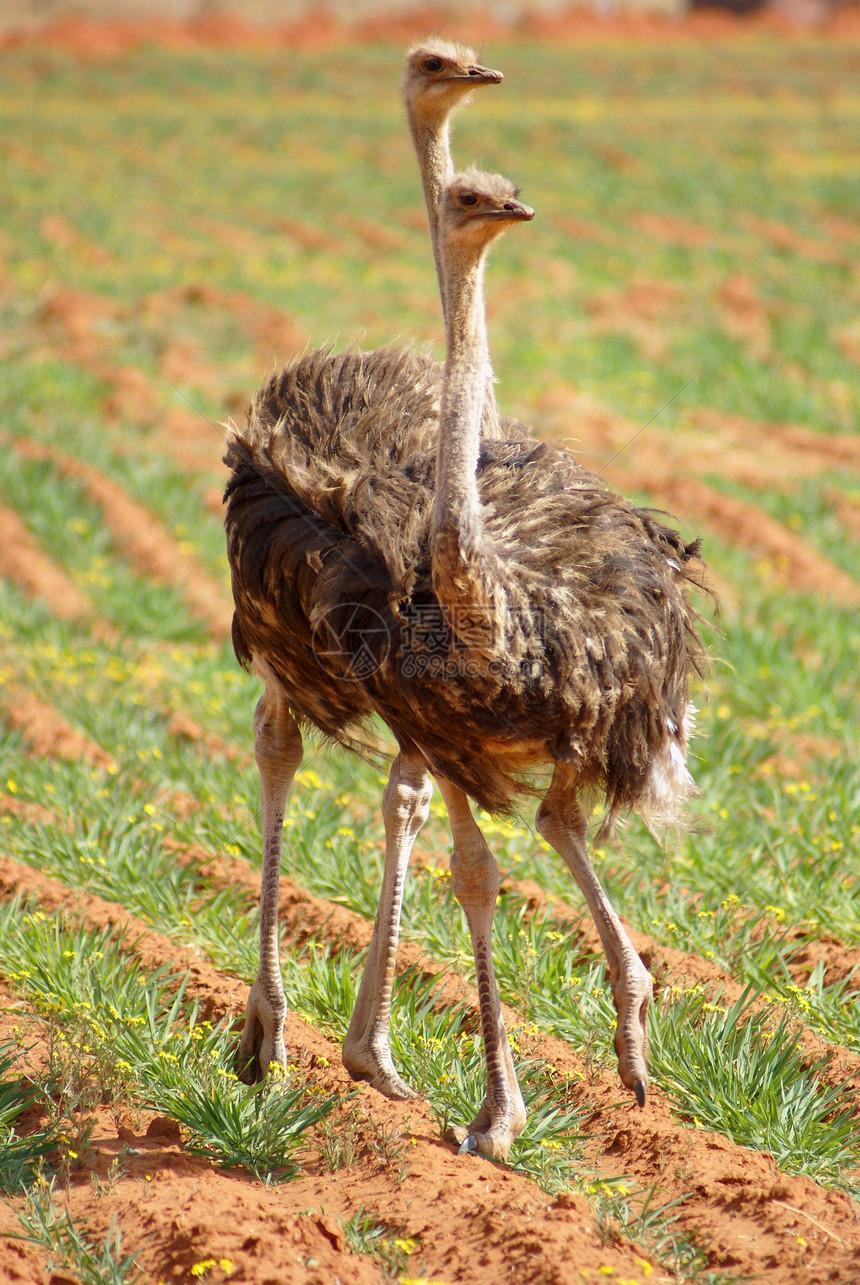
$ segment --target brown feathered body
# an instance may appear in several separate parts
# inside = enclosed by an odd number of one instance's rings
[[[243,665],[262,664],[275,674],[295,715],[334,740],[349,743],[364,720],[378,712],[404,749],[420,749],[432,767],[491,812],[509,810],[535,770],[562,759],[574,766],[581,786],[605,792],[612,819],[620,809],[636,808],[657,820],[671,816],[691,784],[683,762],[690,716],[689,681],[703,654],[687,590],[697,574],[697,545],[616,494],[561,446],[534,441],[516,422],[506,422],[502,440],[484,440],[477,473],[483,523],[483,559],[500,591],[497,600],[451,626],[434,597],[431,579],[431,522],[434,499],[441,371],[434,362],[408,353],[385,350],[335,356],[323,351],[300,358],[262,386],[251,404],[246,432],[232,434],[227,453],[226,529],[235,603],[234,647]]]

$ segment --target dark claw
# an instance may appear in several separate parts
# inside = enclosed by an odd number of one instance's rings
[[[646,1097],[646,1085],[644,1080],[638,1078],[633,1087],[636,1100],[640,1108],[645,1107]]]

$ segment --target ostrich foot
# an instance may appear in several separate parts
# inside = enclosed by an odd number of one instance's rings
[[[236,1056],[236,1073],[239,1079],[249,1084],[261,1081],[268,1074],[270,1066],[274,1064],[285,1070],[287,1065],[287,1056],[283,1033],[286,1010],[286,1002],[282,990],[279,995],[266,988],[259,978],[251,988],[247,1001],[245,1023]]]
[[[480,1131],[471,1126],[467,1129],[462,1126],[449,1126],[443,1133],[443,1139],[457,1147],[459,1155],[479,1154],[491,1160],[502,1162],[506,1161],[512,1144],[519,1131],[499,1126],[493,1129]]]
[[[618,1021],[614,1041],[620,1078],[625,1087],[632,1090],[640,1107],[645,1105],[648,1080],[646,1022],[648,1009],[652,995],[652,984],[650,976],[639,958],[635,955],[635,964],[630,960],[618,985],[613,982],[613,996],[618,1016]]]
[[[344,1066],[353,1081],[368,1083],[385,1097],[395,1101],[415,1100],[419,1095],[401,1078],[394,1065],[387,1042],[380,1042],[374,1046],[357,1041],[353,1043],[348,1037],[343,1046],[342,1059]]]
[[[513,1142],[522,1131],[526,1122],[525,1113],[520,1104],[517,1113],[495,1111],[486,1100],[477,1116],[467,1128],[460,1126],[449,1126],[443,1133],[444,1140],[457,1146],[460,1155],[478,1154],[495,1161],[505,1162]]]

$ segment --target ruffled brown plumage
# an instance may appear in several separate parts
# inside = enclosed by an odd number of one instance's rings
[[[522,426],[508,421],[505,440],[484,442],[477,473],[483,523],[483,558],[505,593],[501,644],[479,612],[453,634],[432,590],[430,536],[436,472],[440,370],[429,358],[384,349],[374,353],[310,353],[271,378],[253,398],[246,432],[229,440],[226,527],[235,601],[234,646],[246,666],[254,654],[265,657],[295,714],[327,736],[350,745],[373,712],[382,715],[404,749],[420,748],[432,766],[491,812],[510,810],[535,770],[561,760],[575,767],[581,786],[605,792],[612,818],[621,808],[660,812],[652,797],[654,760],[685,740],[690,678],[705,656],[687,590],[702,579],[697,549],[653,514],[619,497],[561,446],[530,440]]]

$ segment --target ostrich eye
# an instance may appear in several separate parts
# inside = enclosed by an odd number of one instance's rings
[[[443,63],[441,59],[435,56],[425,59],[422,65],[423,70],[432,73],[439,72],[443,67]]]
[[[467,192],[460,195],[460,205],[468,207],[475,207],[478,203],[478,197],[473,193]]]

